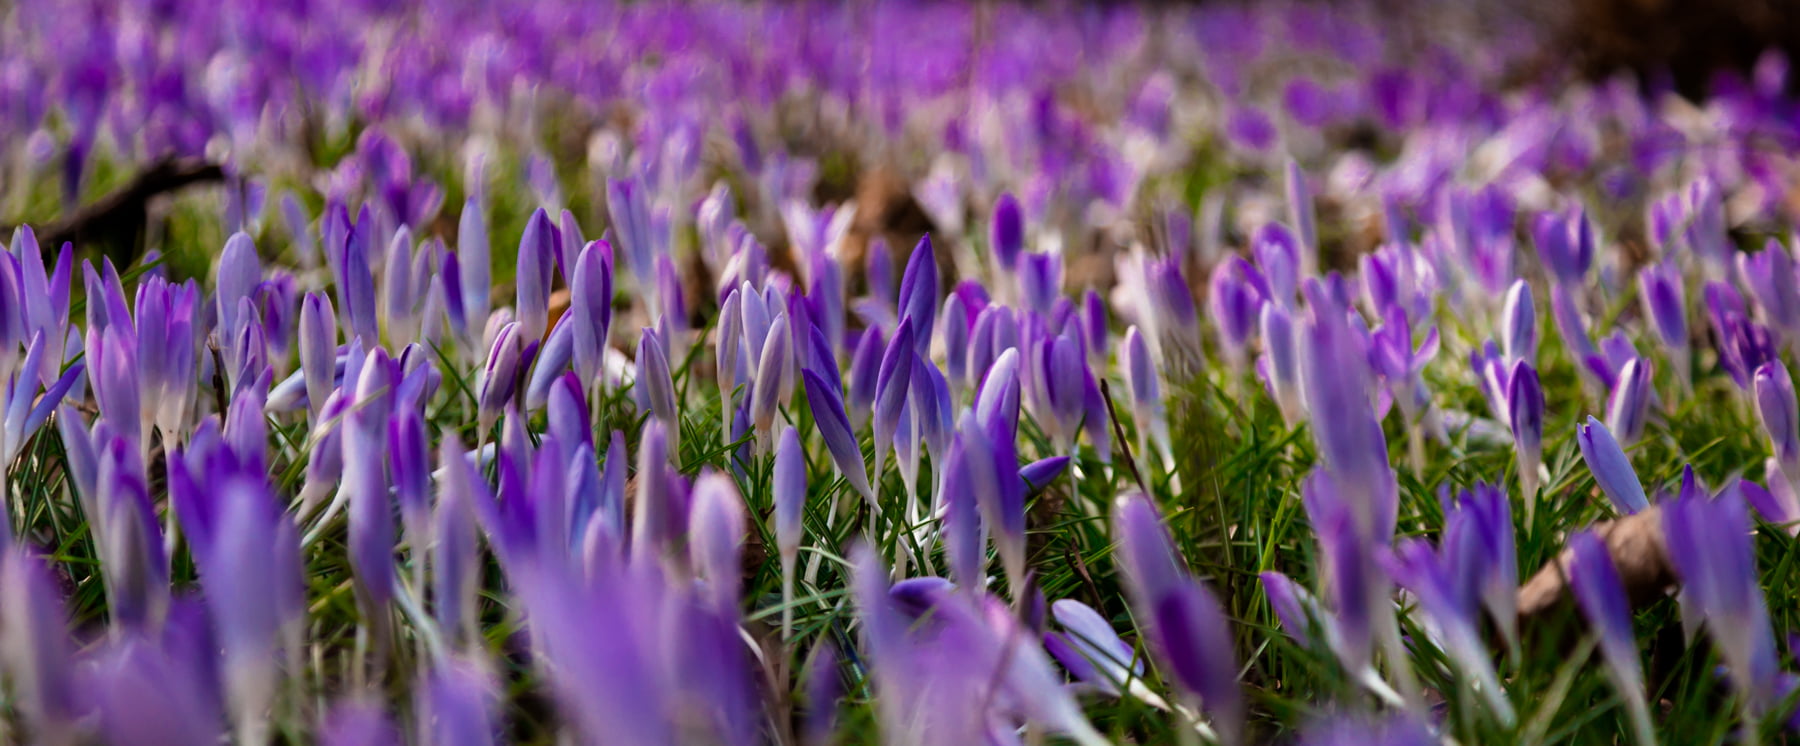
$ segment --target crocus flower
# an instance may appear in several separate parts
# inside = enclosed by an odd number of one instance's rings
[[[1313,198],[1306,181],[1305,173],[1296,160],[1288,158],[1286,164],[1284,184],[1285,188],[1289,222],[1293,225],[1302,251],[1302,268],[1311,271],[1319,248]]]
[[[802,729],[803,737],[802,743],[812,746],[822,746],[829,743],[836,720],[838,701],[842,697],[843,686],[836,649],[828,637],[823,636],[808,659],[805,671],[806,706]]]
[[[746,519],[742,498],[728,476],[709,471],[701,474],[694,484],[688,516],[688,547],[691,565],[704,585],[704,597],[714,610],[722,614],[735,615],[740,594],[741,548],[745,538]]]
[[[656,418],[663,422],[670,439],[671,449],[678,449],[680,423],[669,358],[664,339],[652,329],[646,328],[641,332],[637,352],[637,385],[642,387],[651,412]]]
[[[914,327],[913,348],[921,356],[928,355],[933,334],[940,293],[938,267],[930,237],[924,236],[912,252],[901,281],[898,314],[902,320],[910,318]]]
[[[474,197],[470,197],[465,203],[459,218],[456,255],[460,281],[459,287],[450,289],[457,291],[461,297],[461,306],[471,326],[485,324],[489,309],[491,277],[491,258],[487,224],[483,205]]]
[[[802,540],[803,528],[802,522],[807,492],[805,456],[797,432],[790,426],[783,426],[775,452],[773,483],[774,515],[774,531],[782,564],[784,605],[791,603],[791,586],[794,567]],[[784,631],[791,628],[791,610],[784,610]]]
[[[854,427],[860,429],[872,414],[877,396],[880,369],[886,346],[883,336],[878,329],[866,329],[859,338],[849,365],[847,390],[843,392]],[[830,384],[837,375],[837,371],[816,371],[825,383]]]
[[[1647,316],[1681,375],[1687,376],[1686,352],[1689,340],[1685,303],[1685,292],[1679,267],[1674,262],[1667,261],[1642,268],[1638,274],[1640,294]]]
[[[1058,254],[1043,252],[1034,252],[1020,255],[1017,278],[1020,290],[1020,298],[1024,308],[1043,314],[1050,313],[1055,300],[1061,296],[1063,279],[1062,257]]]
[[[1502,312],[1502,330],[1501,339],[1502,349],[1509,364],[1523,359],[1535,363],[1537,343],[1536,312],[1529,284],[1521,279],[1514,282],[1507,292]]]
[[[299,356],[306,387],[309,409],[314,423],[320,423],[320,415],[332,390],[336,384],[335,377],[339,361],[337,355],[337,329],[335,316],[328,297],[321,293],[314,292],[306,295],[302,302],[299,323]]]
[[[1703,620],[1749,716],[1754,717],[1768,709],[1781,691],[1775,648],[1767,606],[1757,580],[1756,561],[1750,538],[1750,526],[1742,498],[1730,487],[1717,497],[1689,490],[1663,505],[1662,526],[1670,560],[1683,583],[1683,622],[1693,629]]]
[[[1009,271],[1016,267],[1024,246],[1024,231],[1021,207],[1011,193],[1004,193],[995,201],[990,233],[990,247],[993,252],[997,265]]]
[[[915,328],[910,317],[904,320],[883,354],[877,375],[875,388],[876,396],[872,417],[874,446],[873,469],[875,479],[879,481],[886,453],[894,436],[896,427],[907,399],[913,370],[913,358],[916,354],[915,339]]]
[[[1771,361],[1756,368],[1753,385],[1757,410],[1765,432],[1771,442],[1776,462],[1780,464],[1782,473],[1790,484],[1800,484],[1800,414],[1792,381],[1786,368],[1780,361]]]
[[[1189,576],[1154,506],[1140,494],[1121,497],[1113,507],[1113,521],[1120,543],[1121,559],[1138,618],[1148,620],[1147,631],[1160,654],[1165,673],[1189,696],[1196,699],[1212,719],[1222,741],[1235,743],[1242,729],[1243,703],[1236,679],[1237,668],[1229,628],[1223,612],[1213,595]]]
[[[1599,648],[1613,682],[1631,715],[1635,739],[1642,744],[1653,743],[1638,650],[1632,627],[1631,609],[1611,558],[1601,540],[1592,533],[1584,531],[1571,536],[1568,542],[1569,552],[1568,581],[1577,603],[1591,628],[1595,630]]]
[[[478,416],[480,429],[484,433],[491,430],[501,411],[513,397],[517,387],[521,362],[520,336],[518,324],[506,323],[495,338],[488,355],[486,363],[478,378],[477,388]]]
[[[1579,287],[1591,264],[1594,252],[1594,243],[1591,226],[1584,211],[1578,209],[1569,214],[1541,213],[1534,218],[1532,224],[1533,237],[1540,260],[1556,281]]]
[[[8,632],[0,648],[0,656],[14,688],[20,714],[35,736],[48,742],[72,737],[79,714],[73,662],[73,647],[69,639],[63,601],[45,564],[37,557],[9,549],[0,561],[0,618]]]
[[[1761,307],[1766,321],[1777,329],[1791,343],[1800,337],[1800,286],[1797,282],[1796,268],[1792,258],[1778,240],[1770,238],[1762,251],[1751,254],[1737,254],[1737,262],[1740,279],[1750,290]]]
[[[1426,617],[1428,630],[1464,675],[1472,678],[1491,711],[1503,722],[1511,722],[1515,715],[1503,691],[1481,639],[1474,606],[1457,585],[1447,565],[1456,559],[1441,556],[1422,540],[1412,539],[1402,543],[1395,551],[1378,553],[1390,575],[1401,585],[1413,593]]]
[[[613,286],[611,248],[603,242],[593,242],[581,248],[574,262],[570,287],[570,312],[573,324],[575,369],[585,391],[595,391],[603,382],[604,353],[607,348],[612,311]],[[735,349],[737,332],[735,326],[730,336],[733,344],[733,371],[735,375]]]
[[[1641,358],[1631,358],[1618,372],[1608,403],[1607,417],[1608,429],[1615,432],[1623,445],[1628,446],[1636,442],[1644,433],[1652,391],[1650,378],[1651,368],[1648,362]]]
[[[1255,330],[1265,298],[1252,277],[1257,271],[1240,257],[1233,257],[1215,267],[1209,282],[1209,309],[1214,322],[1218,329],[1221,343],[1235,364],[1241,364],[1244,347]]]
[[[437,663],[414,700],[419,732],[428,735],[431,742],[448,746],[485,746],[497,743],[496,714],[499,697],[490,676],[477,661],[450,659]]]
[[[839,472],[857,492],[874,504],[875,496],[869,484],[867,469],[855,436],[836,390],[810,370],[802,372],[807,397],[815,422]]]
[[[1070,694],[1060,686],[1041,647],[1029,643],[1010,615],[980,614],[980,608],[948,594],[947,589],[923,590],[932,617],[929,628],[914,631],[903,606],[890,596],[886,570],[866,546],[853,553],[853,587],[877,694],[877,706],[885,740],[909,743],[962,743],[982,740],[992,717],[1008,717],[988,710],[991,699],[973,695],[979,691],[993,691],[1017,716],[1085,745],[1106,742],[1084,719]]]
[[[1648,507],[1648,500],[1635,472],[1620,445],[1605,425],[1590,416],[1585,423],[1577,426],[1577,442],[1583,457],[1598,485],[1619,512],[1627,514],[1638,512]]]
[[[790,325],[785,322],[785,317],[777,317],[767,340],[763,343],[749,402],[752,423],[759,449],[766,453],[772,446],[772,428],[776,417],[783,385],[783,368],[791,362],[789,331]]]
[[[1521,360],[1514,364],[1508,378],[1507,404],[1508,408],[1508,423],[1512,434],[1522,491],[1526,499],[1529,523],[1535,505],[1538,470],[1542,462],[1542,441],[1544,410],[1544,399],[1537,372],[1527,361]]]

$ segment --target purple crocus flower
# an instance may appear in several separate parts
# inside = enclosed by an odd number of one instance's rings
[[[1683,490],[1681,495],[1663,504],[1662,525],[1670,560],[1683,583],[1683,621],[1692,629],[1703,620],[1724,662],[1730,680],[1738,691],[1751,718],[1766,711],[1782,693],[1773,635],[1766,602],[1757,581],[1756,560],[1750,538],[1750,525],[1743,501],[1735,489],[1728,488],[1717,497],[1710,497],[1697,490]]]
[[[1289,221],[1294,227],[1302,252],[1302,268],[1310,271],[1319,247],[1312,194],[1307,184],[1305,173],[1296,160],[1290,158],[1286,160],[1285,185]]]
[[[1686,352],[1689,340],[1685,303],[1685,292],[1679,267],[1672,260],[1644,267],[1639,274],[1639,287],[1646,313],[1678,372],[1685,379],[1687,372]]]
[[[940,297],[938,266],[932,244],[928,235],[921,238],[919,243],[912,252],[901,280],[898,313],[903,322],[910,317],[915,333],[911,341],[915,350],[921,356],[928,356]]]
[[[493,342],[484,367],[478,376],[477,393],[479,427],[483,433],[491,430],[501,411],[513,397],[517,387],[520,369],[522,365],[519,328],[516,322],[509,322],[502,327]]]
[[[1535,362],[1537,345],[1536,313],[1530,286],[1524,279],[1515,281],[1506,294],[1502,314],[1501,346],[1508,364],[1522,360]]]
[[[430,742],[447,746],[490,746],[497,743],[497,709],[500,699],[490,675],[478,661],[453,658],[437,662],[414,700],[419,733],[429,735]]]
[[[1021,301],[1025,309],[1049,315],[1055,302],[1062,295],[1063,275],[1062,255],[1045,252],[1023,253],[1019,258],[1018,279]]]
[[[817,427],[840,473],[857,492],[873,503],[876,499],[869,483],[867,468],[837,390],[826,383],[813,371],[802,371],[808,402]]]
[[[329,247],[342,254],[338,264],[341,269],[342,278],[336,289],[339,294],[338,309],[344,316],[344,324],[353,336],[360,337],[369,345],[378,344],[380,340],[373,273],[371,265],[376,220],[369,205],[365,204],[342,247]],[[221,329],[232,330],[225,313],[220,311]]]
[[[637,386],[642,387],[643,394],[653,416],[662,422],[670,439],[671,449],[678,449],[679,418],[669,359],[664,340],[654,329],[646,328],[641,331],[637,352]],[[784,328],[775,331],[785,335]]]
[[[1599,648],[1615,686],[1631,715],[1635,737],[1639,743],[1653,743],[1637,644],[1633,634],[1631,609],[1613,562],[1602,541],[1592,533],[1584,531],[1571,536],[1568,542],[1569,552],[1568,581],[1578,606],[1596,634]]]
[[[1245,345],[1255,331],[1259,320],[1258,316],[1265,299],[1258,285],[1256,270],[1242,258],[1234,256],[1217,266],[1212,273],[1209,283],[1209,309],[1220,334],[1220,341],[1234,364],[1241,364]]]
[[[1758,367],[1754,375],[1753,388],[1757,410],[1765,432],[1771,441],[1776,461],[1790,484],[1800,482],[1800,410],[1796,404],[1796,395],[1791,378],[1785,366],[1779,361],[1771,361]]]
[[[1302,247],[1299,241],[1285,225],[1278,223],[1268,223],[1260,228],[1252,241],[1253,251],[1257,268],[1267,284],[1267,299],[1286,309],[1292,309],[1298,288]]]
[[[802,537],[802,523],[807,493],[806,461],[797,431],[790,426],[783,426],[775,452],[775,461],[772,490],[775,508],[773,517],[778,549],[784,562],[791,563],[797,555]]]
[[[1634,357],[1625,363],[1618,371],[1611,395],[1608,400],[1607,421],[1609,430],[1613,431],[1625,447],[1635,443],[1643,434],[1648,416],[1650,399],[1654,394],[1651,384],[1651,366],[1647,360]]]
[[[447,291],[460,295],[460,307],[471,327],[485,324],[489,312],[491,276],[491,258],[487,224],[483,205],[473,196],[466,201],[459,218],[456,260],[460,282],[457,287],[447,287]]]
[[[8,550],[0,561],[0,621],[9,632],[0,647],[1,658],[14,688],[18,710],[34,736],[47,742],[65,738],[73,739],[79,707],[74,675],[73,648],[66,629],[67,621],[63,600],[42,560],[29,554]]]
[[[1327,467],[1341,478],[1339,486],[1352,485],[1363,494],[1349,498],[1355,507],[1359,534],[1368,537],[1384,537],[1391,533],[1393,509],[1381,495],[1392,496],[1386,487],[1393,479],[1388,463],[1385,443],[1370,400],[1367,378],[1368,362],[1361,343],[1341,309],[1326,301],[1322,307],[1315,307],[1301,337],[1300,380],[1311,422],[1311,432]]]
[[[1208,590],[1189,577],[1158,512],[1147,496],[1136,494],[1119,497],[1112,511],[1115,533],[1119,538],[1120,560],[1138,619],[1148,620],[1147,631],[1160,655],[1166,674],[1189,696],[1197,699],[1212,718],[1223,741],[1235,742],[1242,728],[1243,704],[1236,680],[1236,663],[1229,628],[1221,608]]]
[[[887,345],[879,329],[868,329],[861,334],[851,358],[848,374],[848,389],[844,393],[854,428],[860,429],[872,414],[876,402],[881,365]],[[837,371],[815,371],[828,385],[837,377]]]
[[[777,316],[768,338],[763,342],[749,401],[749,406],[752,424],[760,450],[766,453],[773,446],[772,431],[784,385],[784,367],[791,364],[792,354],[790,350],[790,324],[786,323],[785,316]]]
[[[720,614],[735,615],[739,602],[741,579],[741,547],[745,539],[746,519],[743,501],[729,476],[707,471],[700,475],[693,486],[688,521],[688,548],[692,567],[704,585],[703,596],[712,609]]]
[[[843,686],[836,649],[828,637],[822,637],[807,661],[804,674],[806,697],[806,705],[802,729],[802,743],[812,746],[823,746],[830,743],[836,720],[838,701],[842,696]]]
[[[1606,426],[1590,415],[1585,423],[1577,426],[1577,442],[1584,459],[1599,486],[1620,513],[1631,514],[1646,509],[1649,505],[1645,492],[1621,446]]]
[[[1591,264],[1594,253],[1594,241],[1591,227],[1584,210],[1577,209],[1568,214],[1541,213],[1532,220],[1532,234],[1540,260],[1557,282],[1579,288]]]
[[[1794,261],[1778,240],[1770,238],[1762,251],[1752,254],[1737,254],[1737,262],[1740,279],[1748,287],[1762,309],[1764,318],[1791,342],[1800,337],[1800,284]]]
[[[581,248],[574,262],[570,287],[570,313],[572,317],[574,340],[573,354],[575,369],[585,392],[596,391],[603,383],[604,356],[607,349],[612,312],[613,279],[611,247],[603,242],[592,242]],[[731,334],[735,364],[736,329]]]
[[[515,313],[523,339],[531,340],[542,339],[548,328],[548,304],[553,272],[553,255],[556,239],[555,229],[546,211],[540,208],[531,213],[522,235],[517,258]]]
[[[1427,630],[1461,673],[1471,679],[1491,711],[1502,723],[1510,724],[1517,718],[1504,692],[1480,634],[1479,621],[1470,595],[1457,586],[1449,565],[1454,559],[1441,556],[1424,540],[1415,538],[1404,541],[1393,551],[1382,549],[1376,556],[1394,581],[1412,593],[1425,617]]]
[[[1010,193],[1004,193],[995,201],[990,233],[990,243],[997,265],[1010,272],[1016,268],[1024,247],[1024,230],[1022,212],[1018,200]]]
[[[1522,360],[1514,364],[1509,376],[1507,396],[1508,422],[1512,434],[1521,483],[1521,492],[1525,495],[1528,512],[1534,508],[1538,470],[1542,460],[1542,438],[1545,403],[1537,371],[1527,362]]]

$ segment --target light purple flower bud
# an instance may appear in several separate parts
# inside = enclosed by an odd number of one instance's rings
[[[968,365],[971,358],[970,341],[971,328],[965,304],[957,297],[951,296],[946,301],[943,308],[941,323],[946,362],[946,374],[948,381],[960,387],[966,381],[968,374]]]
[[[1300,245],[1303,251],[1303,265],[1307,264],[1304,256],[1314,256],[1319,249],[1313,200],[1311,192],[1307,185],[1305,173],[1296,160],[1289,158],[1286,164],[1286,177],[1285,184],[1289,221],[1294,227]]]
[[[1024,230],[1022,212],[1018,202],[1011,193],[1002,193],[995,203],[990,231],[990,246],[998,265],[1010,271],[1016,267],[1024,248]]]
[[[1234,651],[1229,622],[1216,597],[1197,581],[1184,578],[1156,600],[1147,615],[1141,609],[1139,618],[1150,617],[1148,633],[1162,657],[1163,669],[1179,688],[1198,698],[1224,743],[1236,743],[1243,727],[1244,705],[1236,674],[1238,665]]]
[[[373,345],[380,344],[374,282],[371,266],[372,243],[376,220],[369,206],[365,204],[345,244],[339,249],[343,257],[340,261],[343,277],[337,289],[339,296],[338,306],[352,335],[364,339],[366,344]],[[224,322],[227,318],[222,311],[219,319]],[[220,325],[224,329],[232,329],[230,325]]]
[[[735,616],[740,597],[741,547],[745,539],[746,521],[743,501],[730,477],[716,472],[707,471],[698,478],[692,492],[688,525],[688,547],[692,566],[705,586],[704,595],[715,612]]]
[[[752,425],[756,434],[756,439],[765,449],[771,446],[772,428],[776,418],[784,384],[784,367],[791,364],[792,356],[789,337],[791,327],[784,315],[777,317],[768,337],[762,346],[749,403]]]
[[[802,372],[807,399],[817,427],[840,473],[858,493],[873,503],[874,494],[869,484],[867,469],[854,433],[836,389],[826,383],[813,371],[807,370]]]
[[[1541,213],[1532,220],[1532,234],[1540,260],[1557,282],[1579,287],[1592,262],[1594,247],[1592,231],[1584,210],[1578,209],[1569,214]]]
[[[1108,318],[1105,303],[1099,293],[1090,288],[1084,294],[1080,311],[1081,329],[1091,365],[1104,365],[1109,339]]]
[[[1570,586],[1578,606],[1596,635],[1602,656],[1622,697],[1642,700],[1644,693],[1639,654],[1632,627],[1632,612],[1612,559],[1602,541],[1591,532],[1583,531],[1570,536],[1568,544],[1571,555],[1567,572]]]
[[[48,742],[72,735],[78,710],[73,650],[66,630],[67,620],[63,600],[42,560],[28,553],[8,551],[0,562],[0,621],[8,631],[4,645],[0,645],[6,669],[15,689],[19,711],[35,736]]]
[[[444,746],[491,746],[497,742],[496,714],[499,698],[491,678],[478,663],[468,660],[449,659],[438,662],[415,699],[415,709],[418,719],[417,731],[422,739]]]
[[[790,562],[797,554],[802,538],[804,510],[807,496],[806,462],[797,431],[790,426],[783,426],[776,448],[772,486],[774,506],[775,533],[780,554]]]
[[[1151,613],[1157,600],[1165,597],[1187,579],[1186,564],[1178,553],[1157,509],[1148,497],[1138,492],[1119,496],[1112,508],[1113,535],[1119,543],[1115,559],[1123,573],[1135,607]]]
[[[488,431],[497,419],[500,412],[513,397],[518,383],[521,355],[518,324],[506,323],[495,338],[484,367],[479,376],[477,387],[478,394],[479,424],[483,432]]]
[[[1007,348],[988,371],[977,393],[975,413],[984,428],[989,428],[1000,422],[1005,426],[1009,439],[1015,434],[1020,408],[1020,374],[1021,356],[1016,348]]]
[[[1636,513],[1648,507],[1648,499],[1625,453],[1606,426],[1590,416],[1585,424],[1577,425],[1577,442],[1584,459],[1599,486],[1621,514]]]
[[[1753,385],[1757,409],[1765,432],[1770,438],[1776,459],[1782,464],[1784,472],[1800,472],[1800,411],[1797,407],[1795,390],[1786,366],[1777,360],[1765,363],[1756,369]]]
[[[891,441],[900,417],[900,411],[906,402],[913,369],[912,361],[915,354],[915,329],[911,321],[905,319],[884,352],[876,379],[876,399],[873,413],[875,478],[879,480],[886,449]]]
[[[1800,282],[1796,281],[1795,263],[1778,240],[1770,238],[1762,251],[1752,254],[1737,254],[1737,263],[1740,279],[1748,287],[1762,309],[1767,321],[1790,338],[1800,333]]]
[[[1699,490],[1685,490],[1676,498],[1662,503],[1662,525],[1669,558],[1682,584],[1684,627],[1697,628],[1702,620],[1719,653],[1731,682],[1745,700],[1751,718],[1767,710],[1783,692],[1777,684],[1780,676],[1767,605],[1758,581],[1755,552],[1751,540],[1751,527],[1744,503],[1735,489],[1728,488],[1718,497],[1710,497]]]
[[[1049,315],[1057,299],[1061,297],[1063,282],[1063,270],[1062,257],[1058,254],[1038,252],[1021,255],[1018,270],[1018,279],[1021,300],[1025,309]]]
[[[843,392],[854,427],[859,428],[871,415],[877,396],[880,368],[886,345],[880,330],[872,328],[863,332],[852,355],[848,375],[848,389]],[[836,376],[835,372],[816,371],[827,384]]]
[[[491,257],[487,223],[483,207],[476,198],[472,197],[466,201],[459,219],[456,261],[460,282],[457,287],[447,287],[446,291],[460,294],[460,306],[472,327],[485,323],[489,312],[491,276]]]
[[[1647,360],[1633,357],[1619,369],[1608,403],[1607,420],[1608,429],[1626,446],[1633,444],[1643,435],[1649,410],[1650,399],[1654,393],[1651,382],[1651,366]]]
[[[1671,261],[1642,268],[1639,274],[1639,286],[1646,312],[1665,347],[1675,351],[1687,349],[1689,335],[1686,314],[1683,280],[1678,266]],[[1675,354],[1679,358],[1686,355]]]
[[[664,341],[654,329],[644,328],[641,333],[636,355],[637,365],[637,385],[642,387],[651,412],[669,428],[671,443],[675,441],[676,435],[673,431],[679,424],[671,367]]]
[[[523,340],[542,339],[548,327],[548,302],[553,272],[553,252],[557,238],[554,227],[547,213],[540,207],[529,218],[521,238],[516,267],[516,292],[515,311]]]
[[[1535,362],[1538,339],[1535,308],[1530,286],[1524,279],[1515,281],[1506,295],[1502,312],[1502,328],[1501,341],[1502,349],[1509,364],[1522,360]]]
[[[1286,226],[1279,223],[1268,223],[1259,229],[1252,243],[1257,268],[1265,279],[1268,287],[1268,299],[1284,308],[1292,308],[1299,282],[1301,251],[1299,240]]]
[[[236,316],[240,299],[249,297],[254,288],[262,279],[262,270],[256,249],[250,237],[242,232],[231,236],[220,256],[216,281],[216,300],[219,323],[218,328],[224,330],[233,330],[239,328]]]
[[[878,236],[871,240],[866,252],[865,261],[865,280],[870,296],[877,300],[888,312],[894,312],[898,305],[894,275],[892,252],[885,238]]]
[[[1257,271],[1240,257],[1234,256],[1219,264],[1214,270],[1209,281],[1209,311],[1219,332],[1221,344],[1234,356],[1241,357],[1243,347],[1256,329],[1259,311],[1265,300],[1250,275]]]
[[[1522,468],[1527,461],[1534,469],[1541,455],[1544,408],[1545,404],[1537,372],[1527,361],[1521,360],[1514,364],[1509,375],[1507,396],[1508,420],[1515,446],[1522,458]]]
[[[574,214],[569,209],[563,209],[560,214],[558,225],[558,240],[556,244],[555,260],[557,269],[566,287],[573,287],[574,281],[573,269],[579,253],[588,244]]]
[[[1327,466],[1354,482],[1371,481],[1388,470],[1385,444],[1369,397],[1368,362],[1361,343],[1340,309],[1329,304],[1312,310],[1313,319],[1307,323],[1300,341],[1300,386],[1311,421],[1311,431]]]
[[[574,359],[575,369],[585,391],[592,391],[601,385],[612,312],[613,278],[610,246],[602,242],[593,242],[581,248],[574,262],[570,287],[570,312],[574,325]],[[734,329],[732,337],[735,346],[737,333]]]
[[[912,341],[915,351],[921,356],[928,355],[933,334],[940,293],[939,272],[932,243],[928,235],[921,238],[908,261],[900,286],[898,314],[903,321],[910,318],[915,332]]]

